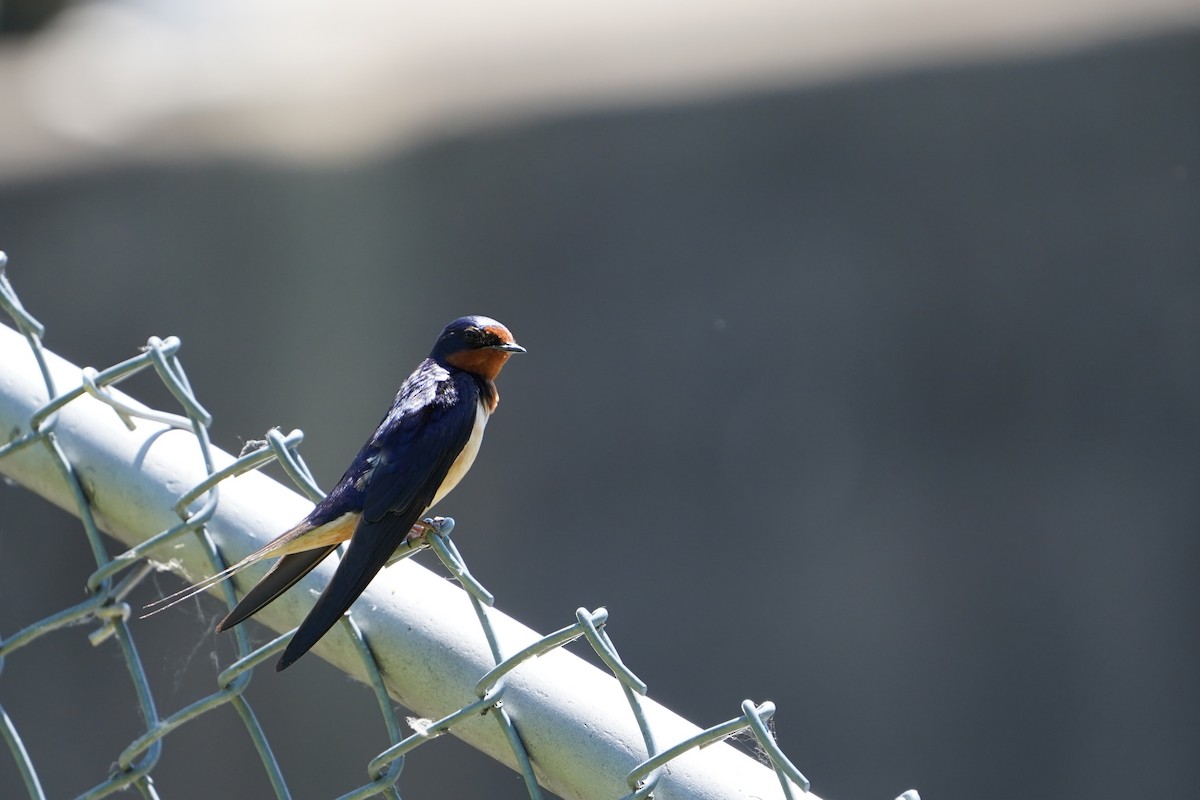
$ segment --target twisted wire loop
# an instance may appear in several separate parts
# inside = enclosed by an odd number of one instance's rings
[[[145,798],[158,798],[152,776],[166,737],[199,717],[225,705],[233,706],[256,750],[276,798],[291,797],[281,768],[245,694],[255,668],[283,649],[291,631],[253,648],[242,626],[235,628],[237,657],[218,674],[216,691],[166,715],[160,714],[130,627],[128,595],[153,569],[146,555],[187,535],[199,539],[213,574],[230,566],[205,527],[220,504],[221,482],[276,462],[303,495],[316,502],[323,494],[299,453],[303,432],[270,430],[263,440],[248,442],[240,455],[221,468],[216,467],[209,435],[212,419],[191,387],[179,356],[180,339],[151,337],[139,354],[102,370],[84,368],[79,386],[59,392],[42,344],[45,328],[24,308],[3,271],[7,258],[0,252],[0,305],[27,343],[43,380],[46,400],[29,418],[26,426],[0,445],[0,460],[31,448],[43,448],[69,492],[97,567],[86,581],[86,599],[0,638],[0,678],[6,658],[56,630],[91,622],[90,642],[95,646],[116,639],[136,698],[144,730],[118,753],[110,775],[79,796],[93,800],[132,788]],[[645,757],[626,776],[631,798],[652,797],[665,765],[682,754],[748,729],[772,764],[786,799],[809,789],[808,781],[783,754],[765,722],[776,712],[773,704],[744,701],[741,716],[666,746],[658,741],[642,705],[648,687],[623,662],[606,630],[610,618],[606,609],[577,609],[572,622],[514,652],[505,653],[488,614],[495,597],[475,579],[450,536],[455,520],[438,516],[424,521],[424,533],[400,546],[392,563],[429,548],[468,595],[495,665],[478,679],[474,693],[457,709],[434,721],[409,721],[415,732],[404,735],[372,646],[350,614],[339,623],[351,639],[384,722],[390,745],[367,762],[367,782],[343,794],[342,800],[383,796],[400,799],[398,786],[406,757],[421,745],[482,714],[499,724],[531,799],[543,796],[518,725],[503,705],[508,677],[525,664],[582,638],[619,683],[643,739]],[[59,411],[84,395],[106,404],[130,431],[143,421],[191,433],[206,476],[180,496],[172,509],[179,521],[113,557],[108,554],[86,486],[55,435]],[[149,409],[111,392],[114,385],[144,371],[156,375],[180,407],[177,412]],[[26,749],[14,720],[0,705],[0,733],[30,798],[45,798],[37,768]],[[237,602],[230,582],[218,588],[230,608]]]

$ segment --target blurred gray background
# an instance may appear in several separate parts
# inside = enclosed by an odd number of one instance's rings
[[[11,138],[0,193],[0,247],[10,255],[9,277],[28,309],[47,325],[47,346],[80,364],[104,367],[129,356],[151,335],[180,335],[190,382],[215,418],[214,442],[232,452],[273,425],[306,431],[303,453],[324,487],[332,485],[444,323],[465,312],[505,321],[528,350],[499,380],[503,401],[471,476],[438,510],[456,518],[455,541],[500,608],[542,632],[569,624],[577,606],[610,608],[610,635],[656,699],[703,726],[736,716],[742,698],[775,701],[779,741],[826,799],[889,798],[913,786],[926,798],[1185,796],[1200,740],[1196,574],[1200,510],[1200,28],[1188,23],[1070,43],[824,74],[799,69],[722,92],[579,103],[411,136],[398,132],[351,157],[313,160],[206,143],[186,130],[230,130],[207,115],[104,142]],[[63,631],[8,658],[0,675],[0,700],[24,736],[50,797],[71,797],[99,782],[140,727],[115,644],[92,649],[82,631]],[[282,674],[259,673],[248,691],[297,798],[331,797],[359,784],[387,737],[369,691],[311,657]],[[78,522],[19,488],[0,485],[0,636],[77,601],[93,567]],[[270,787],[232,708],[168,735],[155,782],[163,798],[265,797]],[[163,713],[209,693],[233,648],[209,633],[222,607],[209,597],[134,626]],[[398,785],[405,797],[525,797],[518,776],[446,736],[416,751]],[[8,55],[59,29],[52,19],[3,40]],[[0,798],[23,796],[14,764],[0,752]],[[164,574],[139,588],[139,605],[182,585]],[[122,387],[144,400],[167,404],[148,378]]]

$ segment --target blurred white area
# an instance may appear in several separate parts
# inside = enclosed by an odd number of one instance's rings
[[[114,162],[228,155],[317,163],[356,160],[445,132],[573,110],[650,103],[785,86],[898,67],[1075,47],[1095,41],[1167,30],[1200,22],[1200,3],[1195,0],[1016,0],[988,3],[953,0],[760,0],[689,2],[510,0],[504,3],[353,0],[338,3],[286,0],[179,0],[172,2],[88,2],[70,7],[41,33],[0,46],[0,94],[6,119],[0,129],[0,179],[31,177]]]

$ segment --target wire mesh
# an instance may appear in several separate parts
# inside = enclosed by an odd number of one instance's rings
[[[127,594],[153,570],[147,554],[186,536],[201,543],[211,572],[223,570],[230,564],[205,527],[221,503],[222,483],[276,461],[296,487],[313,502],[323,495],[299,453],[303,433],[271,430],[262,441],[249,442],[237,459],[218,469],[209,435],[212,419],[191,387],[179,357],[179,339],[151,337],[140,354],[102,370],[82,369],[79,385],[63,391],[57,386],[43,346],[44,327],[24,308],[4,273],[6,257],[0,252],[0,305],[11,317],[37,363],[48,399],[0,447],[0,463],[20,452],[39,447],[53,462],[59,479],[68,489],[96,564],[83,601],[31,623],[0,640],[0,679],[6,659],[52,632],[69,626],[90,625],[89,641],[96,646],[115,638],[139,709],[143,730],[118,753],[110,773],[79,797],[99,799],[130,788],[147,798],[158,798],[152,776],[167,736],[216,708],[233,706],[256,750],[275,797],[290,798],[288,782],[245,692],[253,670],[287,645],[290,631],[259,647],[252,646],[243,628],[235,628],[237,658],[219,673],[216,691],[171,713],[161,713],[135,642]],[[516,651],[505,653],[489,616],[495,599],[473,576],[450,536],[454,520],[432,517],[427,534],[402,548],[393,562],[428,547],[467,593],[495,666],[479,677],[473,694],[459,708],[437,720],[408,720],[415,732],[404,735],[373,648],[350,613],[339,624],[351,638],[392,744],[367,763],[369,781],[344,793],[341,798],[398,797],[405,759],[423,744],[454,729],[463,721],[485,713],[501,731],[531,799],[544,796],[518,726],[504,704],[509,675],[518,667],[578,639],[584,638],[619,683],[642,739],[645,757],[624,776],[629,798],[653,797],[667,766],[680,755],[746,731],[753,737],[763,760],[775,771],[784,798],[808,791],[809,783],[780,749],[767,723],[776,710],[772,703],[742,702],[740,715],[681,740],[665,742],[642,708],[648,687],[625,664],[605,629],[609,617],[606,609],[576,609],[572,623]],[[179,520],[119,554],[110,556],[85,486],[55,433],[58,412],[86,395],[106,404],[130,431],[143,419],[191,434],[207,475],[178,498],[172,511]],[[180,413],[148,409],[127,401],[111,388],[136,373],[153,371],[179,405]],[[16,724],[0,704],[0,730],[29,797],[45,798],[39,771],[24,744]],[[231,607],[236,600],[231,582],[217,589]]]

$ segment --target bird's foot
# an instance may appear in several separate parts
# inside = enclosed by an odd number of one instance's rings
[[[416,544],[430,533],[443,536],[448,535],[454,526],[453,518],[439,517],[428,517],[421,521],[414,524],[405,539],[405,544],[412,546]]]
[[[414,524],[405,538],[396,548],[392,556],[388,559],[387,567],[424,550],[429,544],[429,535],[447,536],[454,526],[454,519],[446,517],[430,517]]]
[[[404,545],[410,546],[414,546],[424,539],[432,528],[424,521],[415,523],[404,539]]]

